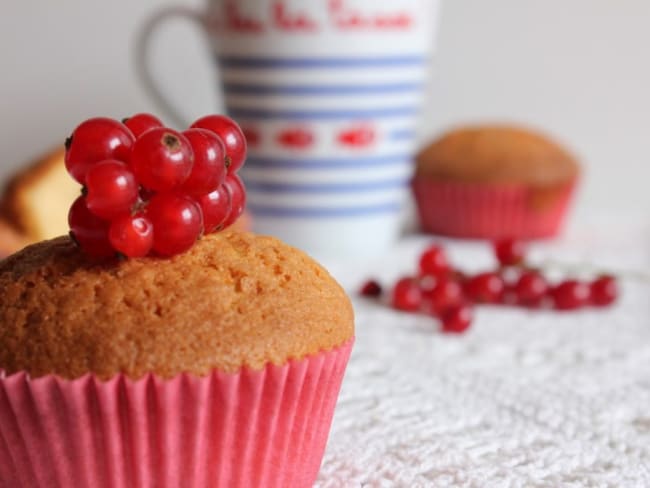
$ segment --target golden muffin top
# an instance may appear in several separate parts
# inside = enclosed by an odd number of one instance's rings
[[[444,180],[483,183],[522,183],[537,186],[545,186],[566,183],[578,177],[579,167],[574,157],[564,148],[544,135],[524,128],[493,125],[469,126],[450,131],[423,149],[417,156],[416,177]]]
[[[354,331],[352,306],[344,291],[322,267],[306,255],[274,238],[239,232],[226,232],[205,236],[188,252],[169,259],[147,257],[138,259],[93,261],[80,252],[67,236],[33,245],[0,262],[0,368],[9,373],[27,371],[33,378],[52,373],[67,378],[75,378],[91,372],[104,380],[121,372],[134,379],[151,372],[164,377],[171,377],[182,372],[204,375],[215,369],[234,373],[243,368],[262,369],[267,363],[280,364],[336,347],[353,337]]]

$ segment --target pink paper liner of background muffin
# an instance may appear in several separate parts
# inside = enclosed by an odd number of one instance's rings
[[[545,190],[532,188],[521,184],[493,184],[435,181],[416,178],[411,182],[418,209],[421,227],[425,231],[454,237],[491,239],[508,238],[532,239],[553,237],[560,231],[577,185],[577,179]]]
[[[0,370],[0,486],[16,488],[57,487],[114,488],[152,487],[310,487],[315,482],[323,455],[337,398],[353,343],[353,338],[337,348],[279,366],[269,365],[258,371],[244,369],[235,375],[215,371],[203,378],[183,373],[171,379],[163,379],[151,374],[134,381],[121,374],[103,382],[90,374],[74,380],[66,380],[54,375],[31,379],[23,372],[7,376]]]

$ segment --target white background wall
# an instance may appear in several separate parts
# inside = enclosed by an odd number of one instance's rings
[[[581,157],[587,172],[578,203],[580,213],[604,210],[625,213],[641,213],[650,219],[650,0],[445,0],[429,100],[421,131],[422,141],[450,125],[477,120],[520,121],[545,129],[573,148]],[[166,3],[155,0],[28,0],[1,0],[0,23],[0,179],[24,161],[61,142],[71,129],[84,118],[97,115],[120,117],[139,111],[157,111],[137,82],[131,54],[136,29],[150,12]],[[155,60],[160,77],[191,118],[209,111],[219,103],[202,39],[191,26],[178,24],[163,31]],[[202,6],[201,0],[177,0],[184,5]]]

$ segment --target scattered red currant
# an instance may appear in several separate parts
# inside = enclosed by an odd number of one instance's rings
[[[431,245],[421,254],[418,262],[419,268],[417,277],[404,277],[398,280],[392,289],[391,304],[393,308],[409,312],[424,312],[440,319],[442,332],[462,333],[471,325],[473,313],[472,303],[503,304],[534,308],[551,305],[558,310],[575,310],[589,305],[598,306],[610,305],[617,300],[619,293],[616,278],[609,275],[602,275],[588,284],[570,278],[552,287],[542,272],[532,269],[523,268],[525,254],[521,241],[505,240],[493,243],[494,251],[502,267],[497,272],[485,272],[470,277],[448,263],[444,250],[436,245]],[[359,293],[369,297],[381,293],[380,285],[371,279],[362,286]]]
[[[368,280],[360,287],[359,294],[362,296],[376,298],[381,296],[383,290],[379,282],[375,280]]]
[[[495,304],[500,302],[505,290],[505,284],[503,279],[499,274],[492,272],[482,273],[470,278],[465,285],[465,293],[469,299],[476,303],[480,303]]]
[[[461,304],[464,298],[463,289],[461,285],[457,282],[449,279],[441,279],[436,284],[431,291],[425,298],[425,307],[431,315],[441,316],[451,307]]]
[[[195,201],[188,197],[179,194],[156,194],[151,200],[146,209],[146,215],[150,220],[154,227],[153,250],[160,255],[169,256],[182,253],[190,249],[199,237],[203,229],[203,225],[201,209]]]
[[[422,304],[422,294],[419,285],[416,280],[410,277],[406,277],[397,281],[393,289],[392,296],[392,304],[394,308],[404,311],[418,311]]]
[[[588,285],[582,282],[575,280],[566,280],[551,289],[550,294],[553,300],[554,307],[558,310],[568,311],[569,310],[575,310],[583,307],[589,303],[590,295],[590,290]]]
[[[152,249],[154,236],[153,233],[153,225],[149,219],[140,213],[135,215],[122,215],[111,222],[109,232],[109,240],[112,247],[118,252],[128,257],[134,258],[147,256]]]
[[[140,113],[127,118],[122,121],[125,126],[131,131],[136,139],[150,129],[164,127],[163,123],[153,115],[145,113]]]
[[[464,333],[470,326],[473,319],[473,312],[472,307],[466,304],[458,304],[447,309],[443,314],[441,328],[444,333]]]
[[[613,276],[603,275],[594,280],[590,285],[590,301],[592,305],[601,307],[610,305],[616,301],[618,297],[618,285],[616,280]]]
[[[539,272],[532,271],[523,272],[514,286],[515,298],[516,296],[515,302],[519,305],[530,307],[537,307],[541,305],[549,290],[549,286],[546,280]]]
[[[231,225],[240,217],[244,210],[246,203],[246,191],[243,182],[239,176],[235,174],[228,174],[225,180],[225,184],[230,195],[231,205],[231,211],[223,224],[223,228],[227,228]]]
[[[70,208],[68,216],[68,222],[70,229],[71,236],[76,243],[88,254],[95,257],[108,257],[115,255],[115,250],[111,247],[108,236],[109,226],[108,222],[99,218],[88,210],[84,196],[80,196],[75,201]]]
[[[222,115],[210,115],[199,119],[192,124],[190,128],[201,128],[211,131],[221,138],[225,145],[227,159],[226,162],[227,169],[229,174],[233,174],[241,168],[246,158],[246,153],[247,149],[245,137],[240,127],[233,120],[226,116]]]
[[[199,203],[203,214],[204,225],[205,233],[211,233],[220,230],[224,227],[224,223],[231,212],[231,198],[229,190],[224,184],[214,191],[199,198],[197,202]]]
[[[126,164],[116,160],[106,160],[93,165],[86,174],[86,205],[92,213],[104,219],[110,219],[129,212],[138,199],[138,186],[135,177]]]
[[[524,263],[526,247],[523,241],[512,239],[503,239],[494,243],[494,251],[499,263],[503,266],[516,266]]]
[[[430,275],[437,276],[446,274],[449,270],[449,266],[445,252],[442,248],[436,245],[432,245],[423,252],[420,257],[419,264],[420,273],[423,275]]]
[[[188,140],[192,148],[194,156],[194,163],[190,174],[181,187],[181,191],[191,196],[198,197],[207,194],[216,190],[223,184],[226,174],[225,159],[225,149],[223,141],[214,133],[204,129],[190,129],[182,133]]]
[[[181,134],[171,129],[165,128],[154,128],[149,130],[137,139],[132,150],[131,165],[138,180],[145,188],[159,192],[164,192],[172,190],[178,187],[190,176],[194,160],[194,155],[189,141]]]
[[[442,277],[438,277],[431,275],[423,275],[419,277],[419,285],[424,299],[429,299],[434,289]]]
[[[74,179],[83,185],[86,181],[86,174],[91,166],[101,161],[113,159],[129,163],[134,142],[134,137],[129,129],[121,123],[115,120],[107,118],[92,118],[81,123],[73,132],[66,142],[65,165],[68,172]]]

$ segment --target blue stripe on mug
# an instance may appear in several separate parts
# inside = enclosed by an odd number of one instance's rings
[[[268,193],[351,193],[405,188],[408,184],[409,179],[391,179],[391,180],[363,182],[335,183],[287,183],[259,182],[247,180],[246,185],[247,190]]]
[[[414,82],[394,82],[396,83],[366,84],[347,84],[293,85],[262,84],[252,83],[224,83],[224,90],[226,94],[235,95],[254,95],[258,96],[271,95],[287,95],[291,96],[314,95],[366,95],[389,94],[416,93],[422,90],[424,86],[422,83]]]
[[[254,216],[272,217],[315,218],[327,218],[358,217],[399,212],[402,208],[401,204],[394,202],[388,202],[388,203],[359,206],[337,207],[305,207],[275,206],[251,204],[246,205],[252,211]]]
[[[401,153],[382,156],[375,156],[339,158],[278,158],[262,157],[250,155],[246,162],[246,167],[256,167],[265,168],[318,170],[327,169],[349,169],[372,168],[379,166],[388,166],[407,165],[411,163],[412,157],[410,153]]]
[[[243,108],[236,108],[229,104],[228,113],[234,118],[245,118],[267,120],[278,119],[301,120],[322,120],[339,119],[362,118],[391,118],[417,115],[419,110],[416,106],[405,106],[365,109],[346,109],[324,110],[320,109],[304,110],[287,110],[265,109]]]
[[[223,56],[217,56],[217,60],[224,68],[265,69],[299,68],[303,69],[324,68],[373,68],[378,67],[385,68],[392,67],[421,66],[426,64],[428,60],[427,56],[418,54],[390,56],[339,57],[315,57],[293,58],[285,57],[281,58],[263,57]]]
[[[393,141],[412,140],[417,137],[416,129],[409,128],[405,129],[398,129],[388,132],[388,139]]]

